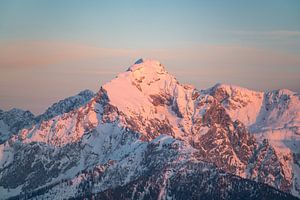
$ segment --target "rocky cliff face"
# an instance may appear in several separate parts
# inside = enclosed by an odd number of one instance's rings
[[[269,182],[270,186],[277,182],[278,188],[291,188],[290,190],[299,195],[299,168],[297,156],[300,151],[300,137],[299,133],[300,123],[300,99],[299,94],[293,92],[285,89],[278,90],[267,92],[258,92],[235,86],[217,84],[217,85],[203,92],[214,96],[230,116],[231,118],[239,120],[246,125],[246,127],[255,138],[258,141],[263,144],[258,151],[258,161],[265,157],[266,161],[259,161],[259,168],[257,165],[256,169],[268,169],[272,167],[273,171],[272,175],[265,173],[257,173],[252,177],[265,175],[264,182]],[[273,152],[271,157],[270,152]],[[267,165],[265,167],[260,165]]]
[[[73,100],[53,105],[40,120],[30,127],[22,130],[0,146],[0,191],[4,199],[15,196],[25,198],[81,198],[83,194],[110,199],[117,197],[124,198],[129,192],[133,195],[127,199],[154,197],[166,200],[170,195],[176,199],[181,199],[189,194],[196,198],[203,195],[213,199],[219,195],[223,199],[233,199],[237,194],[241,197],[266,198],[273,197],[294,198],[284,192],[298,195],[296,187],[299,174],[295,167],[297,152],[288,154],[267,140],[263,140],[250,129],[257,120],[252,115],[248,118],[236,118],[238,110],[253,104],[251,95],[264,99],[262,93],[251,93],[250,98],[242,92],[229,92],[219,85],[208,90],[200,91],[192,86],[180,84],[159,62],[150,60],[141,60],[102,87],[94,97],[91,93],[89,101]],[[200,190],[190,190],[186,185],[202,188]],[[249,108],[248,113],[257,113]],[[270,186],[277,188],[280,192]]]

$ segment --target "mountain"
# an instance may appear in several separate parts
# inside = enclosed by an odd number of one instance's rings
[[[35,122],[35,118],[33,114],[29,111],[25,111],[20,109],[15,108],[8,111],[4,111],[0,110],[0,144],[4,143],[13,133],[16,133],[23,128],[32,126]]]
[[[36,117],[36,121],[38,122],[48,120],[58,115],[60,115],[66,113],[67,113],[84,105],[90,101],[95,95],[93,91],[89,90],[84,90],[82,91],[76,95],[69,97],[59,101],[60,102],[55,103],[46,110],[45,113],[42,114]]]
[[[26,111],[19,109],[14,108],[8,111],[4,111],[0,110],[0,144],[1,144],[8,140],[12,135],[17,133],[24,128],[29,128],[34,125],[42,121],[48,120],[58,115],[69,112],[85,104],[95,95],[91,90],[85,90],[74,96],[69,97],[54,104],[46,110],[46,112],[38,116],[34,116],[30,111]]]
[[[300,95],[294,92],[284,89],[267,92],[258,92],[235,86],[218,84],[217,85],[203,92],[208,93],[215,97],[222,105],[231,118],[239,120],[246,125],[247,128],[250,132],[258,141],[262,142],[265,140],[269,141],[283,168],[282,174],[289,182],[294,183],[292,187],[294,194],[299,194],[300,188],[299,180],[300,152]]]
[[[175,77],[169,74],[159,61],[141,59],[115,78],[101,87],[97,94],[88,96],[92,98],[73,106],[78,101],[63,101],[50,107],[45,114],[37,117],[33,125],[21,130],[0,146],[0,193],[3,199],[74,199],[90,198],[113,199],[193,199],[197,198],[220,199],[295,199],[299,194],[299,173],[297,161],[298,150],[289,146],[280,147],[266,130],[277,130],[280,123],[290,124],[284,126],[288,131],[292,125],[292,130],[298,130],[297,119],[291,116],[299,117],[299,99],[296,93],[290,92],[292,100],[286,105],[285,97],[281,97],[281,93],[270,95],[230,86],[220,85],[201,91],[190,85],[180,84]],[[269,106],[267,112],[262,112],[264,104]],[[297,138],[293,135],[290,139],[297,143]],[[278,137],[280,144],[287,142]],[[276,115],[280,121],[276,122]]]

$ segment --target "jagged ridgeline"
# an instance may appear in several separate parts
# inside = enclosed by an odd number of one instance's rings
[[[206,90],[198,90],[194,86],[179,83],[174,76],[170,75],[159,61],[140,59],[123,73],[101,87],[96,94],[90,91],[85,91],[54,104],[43,114],[37,117],[29,112],[16,109],[0,113],[0,199],[138,199],[297,199],[300,195],[300,171],[299,167],[300,147],[300,99],[299,94],[286,90],[281,90],[266,92],[258,92],[235,86],[218,84]]]

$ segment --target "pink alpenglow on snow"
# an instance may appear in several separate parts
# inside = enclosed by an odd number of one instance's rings
[[[206,90],[199,90],[192,85],[182,84],[166,70],[165,66],[158,61],[140,59],[122,73],[102,86],[96,95],[88,91],[84,91],[75,96],[67,98],[53,105],[43,114],[36,117],[20,110],[1,113],[0,130],[6,131],[0,146],[0,187],[1,191],[5,198],[16,196],[21,197],[21,192],[30,190],[33,198],[63,198],[82,197],[92,190],[91,196],[102,198],[107,195],[107,191],[119,198],[128,192],[132,194],[137,185],[146,194],[151,194],[163,199],[167,199],[168,191],[180,187],[184,190],[174,194],[177,200],[189,187],[184,186],[185,181],[196,184],[200,195],[215,195],[211,189],[205,190],[202,185],[210,180],[213,188],[226,191],[230,189],[231,193],[222,193],[228,199],[233,198],[230,194],[239,194],[243,190],[251,185],[248,191],[264,197],[275,194],[281,199],[295,198],[290,195],[300,196],[299,150],[300,142],[299,131],[300,119],[299,94],[286,90],[279,90],[268,92],[258,92],[232,85],[218,84]],[[28,172],[17,182],[10,182],[12,176],[20,174],[25,168]],[[230,185],[218,186],[219,178],[225,180]],[[15,119],[24,119],[24,125],[11,123]],[[138,193],[130,199],[141,198]],[[184,179],[184,175],[198,178]],[[149,191],[147,185],[157,189]],[[261,189],[268,193],[260,193]],[[238,184],[238,189],[232,186]],[[187,193],[187,200],[191,196]],[[119,191],[114,190],[118,187]]]

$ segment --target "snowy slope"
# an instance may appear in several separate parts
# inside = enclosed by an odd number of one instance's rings
[[[258,141],[262,141],[266,139],[272,144],[273,148],[283,167],[285,176],[292,177],[294,180],[293,188],[294,194],[299,194],[300,188],[300,181],[298,168],[299,164],[300,146],[300,95],[294,92],[284,89],[267,92],[257,92],[236,86],[219,84],[203,92],[210,94],[219,100],[228,113],[233,119],[237,119],[244,123]]]
[[[92,91],[88,90],[84,90],[78,94],[59,101],[59,102],[55,103],[51,106],[42,114],[38,116],[34,116],[30,111],[26,111],[19,109],[15,108],[5,112],[5,111],[0,110],[0,144],[4,143],[7,140],[13,135],[17,133],[24,128],[29,128],[35,125],[40,123],[40,122],[48,120],[54,117],[71,111],[84,105],[90,101],[95,95]]]
[[[205,91],[200,91],[190,85],[182,85],[173,76],[168,73],[163,65],[157,61],[151,60],[139,60],[125,72],[120,74],[114,79],[101,87],[97,95],[82,95],[88,96],[87,100],[80,100],[76,97],[55,104],[47,110],[46,114],[31,127],[24,129],[0,146],[0,190],[3,195],[3,199],[18,195],[23,198],[61,199],[75,197],[79,198],[84,194],[100,194],[104,191],[121,186],[128,185],[142,177],[147,177],[157,173],[163,179],[157,179],[159,188],[158,197],[166,199],[164,187],[168,189],[168,181],[181,174],[173,173],[178,170],[184,174],[193,174],[200,177],[205,174],[203,182],[196,184],[204,184],[206,180],[232,180],[235,185],[220,185],[216,182],[206,190],[209,194],[215,187],[226,199],[226,191],[230,190],[233,194],[241,192],[236,184],[240,183],[241,188],[250,183],[255,195],[266,195],[258,188],[265,188],[271,196],[280,192],[269,187],[271,186],[286,192],[298,195],[295,185],[299,176],[298,169],[293,168],[294,158],[267,140],[256,139],[247,129],[255,123],[255,116],[260,116],[258,109],[250,110],[253,105],[260,107],[264,101],[251,101],[255,98],[263,98],[262,93],[245,90],[241,91],[229,87],[225,91],[231,91],[230,95],[223,92],[218,95],[215,91],[220,85]],[[245,114],[238,120],[238,109],[244,109]],[[215,178],[207,176],[206,171],[211,171]],[[231,178],[232,174],[241,177],[237,180]],[[140,187],[147,188],[148,180]],[[292,198],[282,193],[282,198]],[[245,179],[251,179],[260,183],[250,182]],[[224,94],[228,100],[221,100]],[[230,98],[238,94],[238,98]],[[197,169],[192,166],[198,165]]]
[[[264,94],[261,92],[252,91],[248,89],[236,86],[222,84],[218,84],[213,87],[202,92],[207,93],[215,97],[224,107],[228,113],[234,120],[238,119],[248,127],[254,124],[260,112],[261,107],[263,104],[263,99]]]

